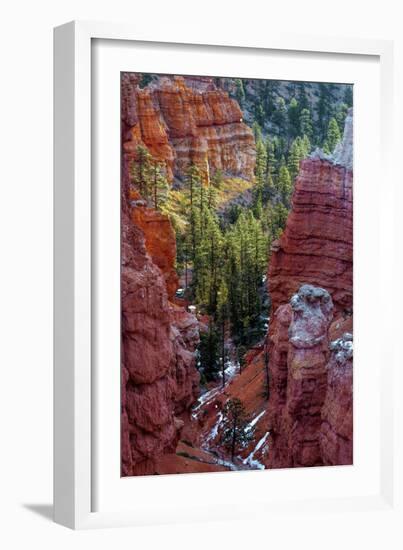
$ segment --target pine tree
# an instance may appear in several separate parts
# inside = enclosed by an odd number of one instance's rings
[[[346,85],[343,101],[348,107],[352,107],[353,103],[353,86],[351,85]]]
[[[200,332],[200,344],[198,348],[199,358],[201,370],[207,382],[216,380],[220,368],[219,355],[219,339],[216,328],[212,320],[210,320],[207,332]]]
[[[260,218],[263,202],[263,192],[265,185],[266,181],[267,159],[267,155],[266,148],[262,140],[260,138],[256,144],[256,152],[255,175],[254,201],[253,208],[256,216]]]
[[[332,96],[331,91],[332,89],[330,84],[323,83],[319,83],[319,99],[317,103],[317,114],[319,130],[319,137],[320,141],[323,141],[326,135],[327,130],[332,108]]]
[[[245,93],[242,80],[240,79],[235,79],[235,84],[236,90],[235,95],[237,100],[241,107],[242,107],[245,99]]]
[[[241,400],[237,398],[234,398],[227,401],[223,410],[223,417],[221,441],[222,445],[230,452],[231,460],[234,461],[235,455],[239,448],[246,446],[249,442],[253,440],[254,434],[254,429],[250,425],[250,420],[247,415],[243,404]]]
[[[346,116],[347,116],[348,106],[346,103],[343,103],[339,105],[335,114],[335,118],[338,124],[341,136],[342,135],[343,135]]]
[[[288,206],[292,191],[292,182],[289,171],[284,163],[280,168],[279,172],[278,187],[280,193],[284,204]]]
[[[139,144],[136,149],[136,160],[132,162],[130,172],[131,182],[138,190],[141,196],[147,201],[150,199],[152,188],[152,157],[147,148]]]
[[[201,176],[199,168],[195,164],[191,164],[188,168],[185,173],[185,181],[188,189],[190,204],[191,209],[193,205],[194,194],[195,194],[196,187],[200,187],[201,183]]]
[[[288,123],[289,133],[290,137],[294,138],[298,135],[299,131],[299,108],[297,100],[294,98],[292,98],[289,104],[287,112],[288,118]]]
[[[169,187],[168,181],[163,173],[162,165],[157,160],[153,160],[151,164],[151,170],[150,168],[151,176],[151,191],[154,208],[156,209],[160,208],[162,204],[166,203]]]
[[[225,339],[226,335],[226,331],[229,313],[228,302],[228,289],[226,283],[222,278],[218,292],[217,303],[217,310],[220,327],[221,366],[222,380],[222,385],[224,388],[226,381],[225,372],[226,358]]]
[[[305,158],[310,154],[311,150],[311,144],[309,139],[307,135],[303,135],[302,139],[300,143],[302,158]]]
[[[304,110],[308,110],[309,108],[309,102],[306,90],[307,84],[303,82],[297,82],[296,85],[296,95],[298,102],[300,114]]]
[[[289,154],[288,159],[287,165],[290,177],[291,177],[291,181],[294,181],[295,177],[299,174],[299,167],[300,161],[303,157],[303,151],[301,145],[301,140],[298,136],[292,143]]]
[[[284,100],[281,96],[276,103],[275,109],[272,116],[273,123],[277,126],[279,135],[284,137],[287,132],[287,110],[286,105]]]
[[[329,122],[328,130],[327,135],[327,139],[326,139],[330,152],[333,152],[336,145],[341,139],[341,135],[338,124],[335,118],[333,117],[332,117]]]
[[[252,130],[254,135],[255,141],[255,143],[257,143],[263,139],[261,126],[259,124],[257,121],[254,121],[252,125]]]
[[[299,121],[299,127],[300,135],[304,136],[305,134],[311,141],[313,134],[313,130],[311,114],[309,110],[310,109],[305,108],[300,112]]]

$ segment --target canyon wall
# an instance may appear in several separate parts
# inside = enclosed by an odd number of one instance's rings
[[[270,448],[265,465],[271,468],[306,466],[353,464],[353,367],[352,363],[353,347],[352,337],[353,321],[353,236],[352,217],[353,147],[352,114],[351,109],[347,116],[343,140],[330,156],[318,150],[302,162],[292,198],[292,205],[284,233],[273,246],[268,282],[272,303],[272,315],[268,334],[270,391],[267,415]]]
[[[221,170],[228,175],[250,179],[254,178],[255,152],[255,144],[252,130],[242,120],[242,112],[237,102],[229,97],[228,93],[214,86],[212,79],[200,77],[160,77],[143,89],[138,86],[139,80],[138,75],[131,73],[123,73],[121,83],[121,105],[123,159],[122,176],[128,183],[131,162],[136,161],[136,152],[138,145],[146,146],[155,159],[165,165],[168,178],[171,182],[174,176],[183,178],[188,167],[192,164],[196,164],[207,179],[213,171]]]
[[[279,240],[274,242],[268,277],[269,289],[274,312],[280,304],[287,303],[300,286],[307,283],[323,287],[331,294],[336,310],[345,313],[351,312],[352,306],[353,224],[352,184],[353,180],[352,163],[352,115],[351,110],[347,116],[343,141],[339,145],[332,156],[326,155],[319,151],[302,161],[292,197],[292,206],[285,229]]]
[[[165,453],[175,451],[183,423],[177,416],[195,402],[198,396],[199,376],[195,366],[195,351],[199,341],[198,322],[193,315],[169,302],[169,285],[173,264],[164,253],[164,248],[158,251],[154,238],[158,238],[161,242],[170,241],[173,232],[167,219],[159,214],[154,215],[144,209],[131,208],[127,196],[127,186],[122,185],[121,255],[122,359],[122,475],[154,474],[156,461]],[[152,218],[151,233],[147,223]]]

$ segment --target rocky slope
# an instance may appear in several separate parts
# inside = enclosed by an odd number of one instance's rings
[[[152,229],[162,242],[173,233],[167,219],[130,207],[127,195],[127,187],[123,186],[122,201],[122,259],[121,282],[122,322],[122,475],[154,474],[157,460],[165,453],[175,451],[183,424],[178,415],[189,408],[198,396],[199,376],[195,367],[195,350],[199,342],[198,323],[194,316],[169,302],[166,273],[170,273],[173,267],[162,253],[163,261],[153,246],[154,241],[144,221],[152,217]]]
[[[343,142],[336,150],[334,156],[328,156],[318,151],[302,162],[292,198],[292,208],[287,220],[286,228],[279,240],[273,243],[268,280],[274,312],[280,304],[287,303],[300,286],[307,283],[322,287],[329,291],[337,311],[349,313],[352,308],[353,221],[352,184],[353,180],[352,165],[352,117],[351,112],[346,120],[345,135]]]
[[[169,180],[176,176],[182,179],[186,170],[191,163],[198,165],[206,178],[213,172],[219,169],[228,175],[252,179],[255,161],[254,137],[250,128],[242,122],[242,113],[237,102],[224,91],[215,87],[211,79],[174,77],[159,77],[142,90],[138,85],[138,74],[123,73],[121,83],[122,109],[123,165],[122,169],[123,177],[127,183],[129,176],[130,164],[136,160],[136,149],[139,144],[146,146],[154,158],[165,164]]]

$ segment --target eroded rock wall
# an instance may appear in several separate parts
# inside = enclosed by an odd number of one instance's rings
[[[171,181],[174,175],[182,178],[190,164],[198,165],[205,177],[218,169],[229,175],[252,179],[254,174],[255,156],[255,144],[252,130],[242,120],[242,113],[237,102],[224,91],[215,87],[211,79],[201,79],[177,77],[162,77],[143,89],[138,88],[138,75],[125,73],[122,76],[122,108],[123,176],[128,182],[131,163],[136,160],[136,150],[138,145],[146,146],[155,159],[165,164],[168,177]]]
[[[273,305],[273,312],[280,305],[288,302],[302,284],[313,284],[324,288],[331,294],[336,310],[340,312],[350,313],[352,309],[353,231],[353,209],[352,134],[352,115],[351,110],[346,120],[344,139],[337,148],[333,156],[325,155],[320,151],[315,151],[311,157],[302,161],[292,197],[292,207],[288,217],[285,230],[279,240],[274,242],[268,277],[269,290]]]
[[[174,267],[168,263],[161,265],[160,256],[150,244],[150,252],[147,247],[147,238],[134,208],[130,207],[127,197],[127,188],[123,184],[121,238],[122,254],[121,279],[122,343],[122,475],[153,474],[156,462],[163,454],[175,451],[183,423],[177,415],[190,407],[197,398],[199,377],[195,364],[195,352],[199,339],[197,318],[169,302],[166,273]],[[162,226],[153,228],[159,236],[172,232],[165,219],[158,218]],[[153,218],[153,224],[157,223],[157,218]]]

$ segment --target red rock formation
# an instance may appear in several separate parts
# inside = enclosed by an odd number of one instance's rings
[[[352,116],[351,111],[347,118],[344,139],[332,158],[318,151],[307,159],[302,161],[292,197],[292,208],[288,217],[285,230],[279,240],[274,243],[268,277],[270,294],[274,312],[280,304],[286,303],[302,284],[313,284],[324,288],[330,292],[337,311],[352,310],[353,221],[352,184],[353,180],[352,165]]]
[[[122,475],[135,475],[153,473],[157,461],[162,454],[175,451],[183,423],[176,415],[186,409],[196,400],[198,393],[198,374],[196,369],[194,352],[198,342],[197,320],[194,316],[178,308],[169,302],[164,274],[156,263],[160,258],[153,247],[155,262],[147,249],[147,240],[144,236],[139,219],[143,222],[149,213],[139,217],[130,208],[127,198],[127,188],[123,184],[122,203],[122,259],[121,282],[122,328]],[[160,219],[162,228],[155,228],[158,235],[165,233],[159,230],[166,227],[166,219]],[[168,273],[173,266],[166,261],[165,265]],[[153,218],[153,223],[157,223],[157,218]]]
[[[330,346],[331,356],[327,368],[328,374],[326,398],[322,410],[322,422],[319,437],[322,460],[325,465],[348,465],[353,463],[353,447],[352,443],[353,435],[353,365],[352,361],[353,351],[352,334],[344,333],[341,337],[333,341]]]
[[[333,311],[333,305],[329,293],[323,289],[304,284],[292,298],[289,305],[280,310],[281,319],[273,328],[271,343],[271,367],[272,379],[270,387],[271,393],[269,402],[270,448],[268,464],[273,468],[322,465],[323,461],[319,444],[319,433],[322,421],[321,412],[325,399],[327,387],[328,330]],[[288,336],[288,347],[284,349],[284,330],[289,319]],[[285,354],[286,362],[287,376],[285,381]],[[280,342],[280,350],[275,349],[279,346],[276,342]]]
[[[269,290],[271,295],[273,311],[269,332],[270,382],[270,395],[268,417],[270,433],[268,467],[281,467],[346,464],[352,464],[352,436],[353,432],[352,413],[352,291],[353,287],[352,264],[352,205],[353,157],[352,110],[347,116],[343,140],[331,157],[318,150],[308,159],[302,162],[292,199],[292,206],[283,235],[274,245],[269,272]],[[303,290],[311,288],[300,284],[320,285],[323,289]],[[332,300],[334,304],[333,323],[331,307]],[[287,303],[298,288],[298,293]]]
[[[206,176],[212,171],[219,169],[231,175],[253,179],[255,156],[254,138],[251,129],[242,122],[242,113],[237,102],[229,97],[228,93],[214,87],[212,80],[177,77],[161,77],[144,89],[139,89],[137,85],[137,77],[125,72],[122,76],[122,111],[123,177],[129,182],[129,168],[132,161],[136,159],[136,149],[139,144],[145,145],[156,159],[165,163],[168,177],[172,179],[173,174],[182,178],[190,163],[197,164]]]
[[[176,253],[176,240],[174,231],[168,217],[153,209],[142,206],[133,207],[131,214],[133,223],[142,230],[144,235],[146,248],[153,261],[163,273],[165,281],[169,299],[172,300],[178,287],[178,277],[175,269]]]

